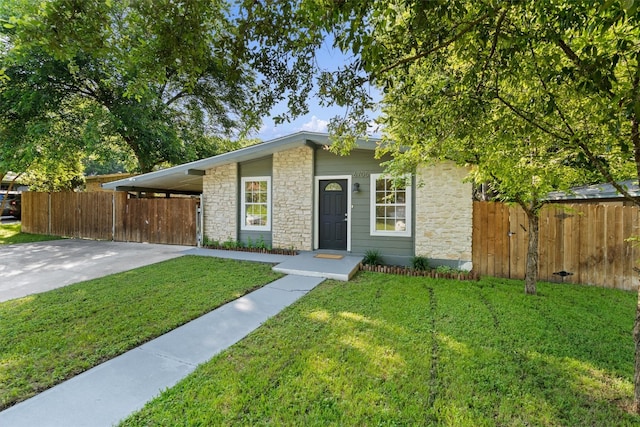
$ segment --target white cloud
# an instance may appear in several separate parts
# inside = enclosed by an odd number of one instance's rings
[[[371,136],[378,137],[380,137],[382,133],[383,127],[382,125],[376,123],[375,120],[372,120],[367,124],[367,128],[366,133]]]
[[[309,122],[302,125],[301,130],[305,131],[318,132],[327,132],[328,121],[319,119],[314,115]]]

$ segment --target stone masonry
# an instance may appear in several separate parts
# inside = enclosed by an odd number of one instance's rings
[[[205,175],[203,176],[204,236],[209,239],[222,243],[229,240],[237,241],[237,219],[238,167],[237,162],[207,170]]]
[[[420,166],[417,171],[416,199],[415,250],[416,255],[434,259],[454,260],[458,262],[458,268],[470,270],[472,257],[472,217],[473,213],[472,184],[462,182],[469,172],[467,168],[460,167],[451,162],[446,161],[433,164]]]
[[[279,248],[292,248],[300,250],[313,250],[313,178],[314,150],[306,145],[293,149],[273,154],[272,201],[272,246]]]

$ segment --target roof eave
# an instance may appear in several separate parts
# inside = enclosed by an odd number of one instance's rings
[[[102,184],[102,188],[114,190],[118,187],[134,187],[139,183],[143,186],[145,181],[180,173],[192,174],[219,166],[251,160],[293,147],[304,145],[327,146],[332,144],[328,134],[311,132],[299,132],[287,136],[278,138],[211,157],[140,175],[120,180]],[[357,148],[371,150],[375,150],[378,139],[370,139],[368,140],[358,140]]]

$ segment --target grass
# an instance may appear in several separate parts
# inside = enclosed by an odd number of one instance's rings
[[[361,273],[350,284],[327,281],[304,298],[269,321],[251,335],[207,363],[123,422],[123,426],[200,425],[318,425],[545,426],[623,426],[640,425],[640,417],[628,413],[632,395],[634,345],[631,334],[637,296],[631,293],[601,288],[540,283],[538,297],[524,296],[520,281],[484,278],[479,283]]]
[[[270,265],[202,257],[187,256],[27,297],[0,303],[0,409],[5,408],[181,325],[280,276],[272,272]]]
[[[27,243],[43,241],[60,239],[60,237],[45,235],[30,234],[21,232],[21,223],[14,223],[12,224],[0,224],[0,245],[6,244]]]

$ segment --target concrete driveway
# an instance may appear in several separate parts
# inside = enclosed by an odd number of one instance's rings
[[[70,239],[24,244],[0,246],[0,302],[46,291],[74,283],[136,268],[181,256],[184,252],[193,248],[189,246],[166,245],[82,240]]]

